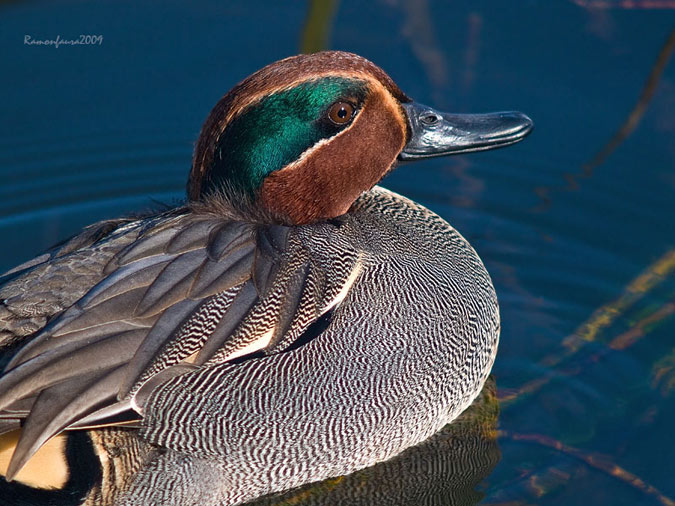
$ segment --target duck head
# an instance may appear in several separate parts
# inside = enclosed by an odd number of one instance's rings
[[[217,103],[204,124],[196,147],[188,187],[188,199],[194,203],[218,203],[235,213],[257,220],[291,225],[305,224],[336,217],[345,213],[362,192],[370,190],[397,162],[494,148],[518,142],[530,132],[533,123],[527,116],[516,112],[469,115],[447,114],[411,101],[382,69],[358,55],[336,51],[327,52],[295,56],[270,64],[239,83]]]

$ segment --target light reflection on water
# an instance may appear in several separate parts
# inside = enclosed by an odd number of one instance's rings
[[[633,116],[659,62],[675,17],[672,10],[590,8],[564,1],[503,5],[493,2],[452,3],[390,0],[365,4],[346,0],[308,20],[331,33],[312,42],[361,53],[386,69],[409,95],[422,102],[455,111],[520,109],[535,119],[536,132],[522,144],[502,150],[402,167],[386,179],[385,185],[426,205],[447,219],[470,240],[488,266],[498,292],[502,316],[501,349],[494,369],[503,402],[499,421],[501,460],[481,485],[487,503],[570,504],[584,496],[588,502],[619,504],[667,504],[675,495],[671,464],[675,349],[672,341],[675,281],[668,255],[673,248],[674,129],[675,75],[667,57],[633,128],[596,164],[594,158]],[[269,2],[262,8],[205,1],[188,6],[169,2],[159,18],[151,1],[130,4],[10,3],[2,6],[0,37],[7,79],[1,81],[0,202],[1,271],[15,265],[93,221],[138,211],[181,198],[194,140],[210,107],[233,83],[266,63],[297,52],[310,8],[301,3],[284,6]],[[85,30],[105,35],[102,47],[48,49],[22,46],[25,31],[43,37]],[[462,500],[475,503],[480,497],[467,490]],[[339,493],[347,491],[356,478],[340,483]],[[580,336],[573,353],[566,338]],[[332,491],[312,495],[329,501]],[[443,495],[437,504],[455,503]]]

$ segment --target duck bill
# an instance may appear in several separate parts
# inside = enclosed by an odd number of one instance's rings
[[[409,130],[409,139],[398,158],[403,161],[487,150],[505,146],[519,142],[531,132],[534,124],[529,117],[519,112],[502,112],[482,114],[457,114],[443,113],[421,104],[412,102],[402,104],[408,118]]]

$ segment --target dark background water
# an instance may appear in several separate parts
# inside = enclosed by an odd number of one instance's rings
[[[387,178],[383,185],[417,200],[447,219],[470,240],[488,266],[498,292],[503,325],[501,345],[494,371],[502,401],[498,430],[502,459],[480,486],[485,504],[674,504],[675,482],[671,455],[675,447],[675,241],[673,223],[675,216],[675,66],[671,61],[675,8],[672,1],[629,2],[595,1],[450,2],[401,0],[322,2],[115,1],[8,2],[0,4],[0,229],[0,271],[13,266],[94,221],[181,199],[194,141],[210,108],[232,85],[261,66],[304,49],[332,48],[357,52],[383,67],[412,98],[444,110],[460,112],[518,109],[535,120],[536,130],[524,143],[504,150],[430,161],[402,167]],[[77,39],[80,34],[103,35],[102,45],[53,47],[24,44],[24,39]]]

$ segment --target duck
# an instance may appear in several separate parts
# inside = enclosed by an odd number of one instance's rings
[[[424,206],[377,185],[395,167],[430,158],[503,147],[520,141],[532,131],[531,119],[520,112],[446,114],[411,100],[382,69],[361,56],[337,50],[293,56],[270,64],[241,81],[219,100],[203,124],[194,152],[185,202],[177,207],[100,222],[0,277],[0,351],[5,365],[0,377],[0,434],[21,429],[4,479],[11,481],[42,445],[64,432],[104,427],[126,427],[146,451],[141,463],[115,499],[115,504],[233,505],[328,478],[346,475],[392,458],[427,439],[458,417],[480,393],[495,360],[500,330],[498,302],[490,276],[474,249],[450,224]]]

